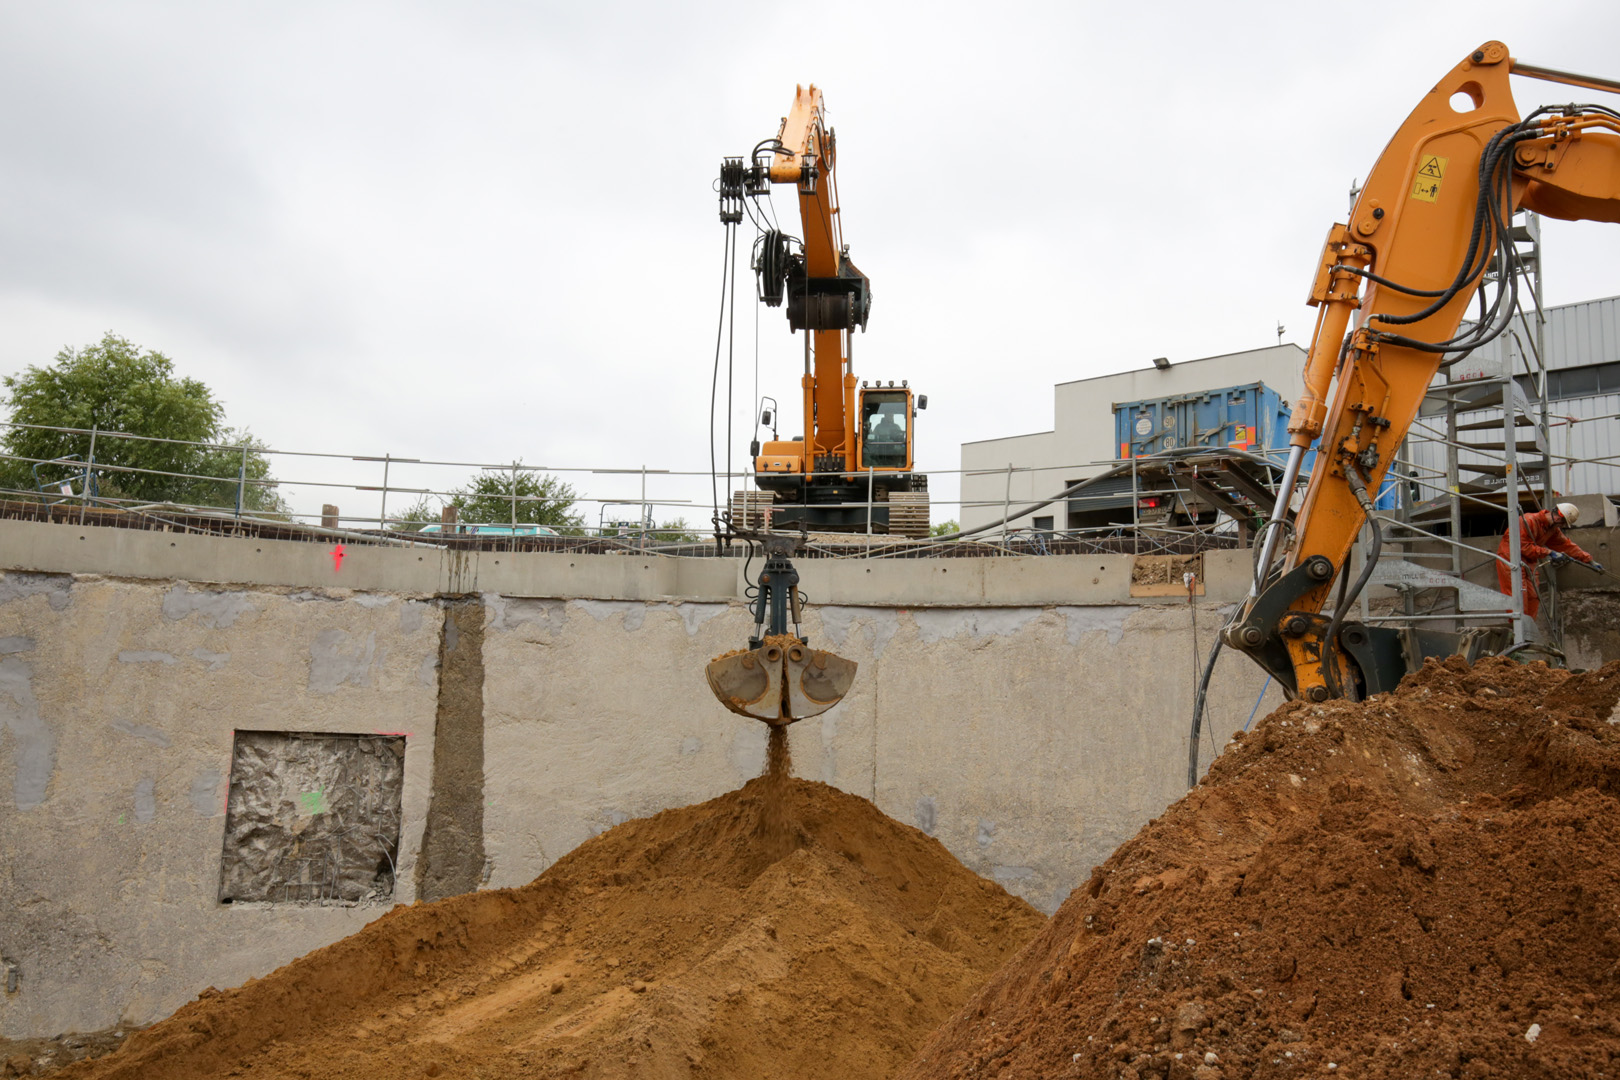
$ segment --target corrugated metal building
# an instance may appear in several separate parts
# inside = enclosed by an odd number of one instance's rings
[[[1620,494],[1620,296],[1547,308],[1542,347],[1546,358],[1553,488],[1565,494]],[[1453,380],[1500,375],[1508,362],[1534,418],[1539,415],[1540,388],[1535,359],[1533,312],[1528,321],[1516,319],[1508,331],[1458,364],[1452,374]],[[1445,431],[1441,406],[1428,404],[1420,427],[1415,425],[1409,446],[1409,458],[1420,471],[1443,474],[1446,462],[1444,444],[1421,436]],[[1460,424],[1502,419],[1500,407],[1461,413]],[[1501,430],[1462,431],[1463,442],[1501,443]],[[1458,458],[1462,465],[1501,462],[1500,450],[1488,455],[1463,452]],[[1520,441],[1529,441],[1530,429],[1520,428]]]

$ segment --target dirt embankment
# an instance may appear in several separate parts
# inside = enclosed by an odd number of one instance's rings
[[[990,973],[1045,924],[1031,907],[962,867],[936,840],[886,817],[866,800],[788,776],[785,733],[772,733],[771,773],[721,798],[624,824],[573,851],[529,886],[395,909],[360,932],[236,990],[208,993],[163,1022],[128,1037],[121,1051],[60,1073],[75,1080],[191,1080],[208,1077],[392,1078],[623,1077],[878,1078],[891,1076]]]
[[[1431,664],[1390,694],[1361,703],[1287,704],[1222,754],[1206,781],[1120,849],[1066,902],[1046,929],[937,1033],[903,1076],[1216,1080],[1294,1077],[1620,1077],[1620,730],[1609,723],[1620,693],[1620,663],[1580,676],[1492,659],[1469,668],[1456,660]]]

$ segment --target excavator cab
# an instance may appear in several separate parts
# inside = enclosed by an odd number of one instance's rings
[[[800,631],[802,603],[798,589],[799,577],[788,556],[805,541],[802,534],[752,534],[767,552],[754,601],[755,631],[746,648],[717,657],[706,666],[706,678],[715,697],[730,711],[779,727],[826,711],[841,701],[853,682],[858,664],[828,651],[810,648]]]
[[[912,462],[911,393],[908,388],[892,389],[862,389],[859,413],[861,419],[859,468],[863,470],[908,470]]]

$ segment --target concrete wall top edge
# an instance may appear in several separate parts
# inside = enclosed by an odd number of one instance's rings
[[[518,598],[635,601],[676,604],[744,602],[743,559],[523,552],[455,552],[429,547],[339,546],[335,544],[118,529],[11,520],[0,522],[0,569],[146,581],[185,581],[201,586],[310,590],[319,595],[382,593],[419,598],[450,595],[495,594]],[[1111,554],[921,559],[798,559],[801,587],[812,603],[862,607],[975,607],[1153,605],[1185,602],[1185,598],[1131,596],[1131,555]],[[1205,553],[1205,604],[1236,601],[1247,587],[1248,552],[1214,551]]]

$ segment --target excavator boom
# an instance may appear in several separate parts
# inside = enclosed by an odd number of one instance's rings
[[[1521,208],[1563,219],[1620,220],[1620,114],[1593,105],[1541,109],[1522,121],[1507,81],[1513,72],[1608,89],[1617,85],[1515,63],[1503,43],[1492,41],[1467,56],[1424,97],[1378,158],[1346,222],[1331,228],[1307,299],[1319,312],[1289,430],[1291,447],[1285,482],[1263,542],[1258,579],[1243,610],[1226,631],[1226,644],[1251,654],[1293,694],[1316,700],[1389,690],[1416,656],[1403,655],[1399,632],[1344,622],[1352,595],[1331,615],[1322,612],[1378,491],[1438,370],[1502,331],[1514,307],[1501,296],[1487,315],[1461,334],[1458,328],[1489,272],[1511,294],[1515,254],[1508,236],[1512,214]],[[1319,452],[1294,527],[1294,544],[1280,564],[1272,563],[1286,525],[1289,495],[1304,452],[1315,443]],[[1453,645],[1436,634],[1419,635],[1424,650],[1444,654]],[[1369,559],[1355,591],[1364,586],[1374,559]]]

